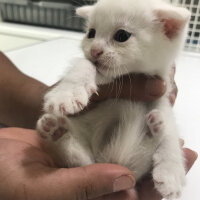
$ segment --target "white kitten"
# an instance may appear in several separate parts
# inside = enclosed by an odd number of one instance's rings
[[[58,164],[65,167],[82,166],[97,162],[117,163],[125,166],[132,170],[137,180],[143,176],[151,170],[155,186],[164,197],[169,199],[178,198],[185,181],[184,159],[179,145],[179,141],[174,118],[168,99],[170,88],[169,76],[172,64],[183,43],[190,14],[186,9],[175,7],[158,0],[101,0],[93,6],[86,6],[78,9],[77,13],[81,16],[88,19],[88,27],[86,35],[82,42],[82,46],[86,59],[78,59],[73,63],[73,67],[57,86],[52,89],[44,96],[44,108],[45,114],[38,120],[37,129],[41,136],[45,138],[46,143]],[[111,82],[117,77],[130,73],[143,73],[149,75],[158,75],[167,82],[168,92],[160,99],[152,103],[136,102],[125,100],[108,100],[89,112],[77,117],[71,117],[67,115],[79,112],[87,105],[92,94],[97,91],[97,85]]]

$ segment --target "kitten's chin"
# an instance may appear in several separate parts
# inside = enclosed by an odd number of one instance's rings
[[[99,61],[95,61],[89,58],[86,59],[88,59],[93,63],[96,68],[97,72],[98,73],[102,76],[106,78],[110,78],[108,79],[112,78],[110,79],[116,78],[120,76],[120,74],[116,72],[119,72],[120,71],[113,67],[114,66],[114,65],[115,64],[111,65],[108,66]]]
[[[94,64],[96,66],[97,70],[103,71],[108,70],[110,69],[105,65],[104,65],[101,63],[97,61],[95,61]]]
[[[119,77],[121,75],[117,74],[116,74],[115,70],[107,68],[108,69],[97,68],[97,73],[106,78],[110,79],[114,79]]]
[[[105,77],[112,77],[113,78],[114,69],[110,67],[109,67],[106,65],[105,65],[98,61],[96,61],[92,63],[96,66],[96,68],[97,72]]]

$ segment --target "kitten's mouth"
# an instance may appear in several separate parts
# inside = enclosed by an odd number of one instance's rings
[[[94,63],[97,68],[97,70],[107,70],[109,68],[107,66],[98,61],[95,61]]]

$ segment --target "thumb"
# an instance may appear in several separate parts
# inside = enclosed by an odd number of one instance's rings
[[[98,102],[104,100],[108,98],[115,98],[130,99],[134,101],[151,101],[156,99],[160,97],[165,93],[166,89],[166,83],[158,77],[149,77],[142,74],[129,74],[131,75],[126,75],[121,77],[117,79],[112,83],[108,85],[101,85],[98,90],[99,96],[93,94],[91,101]]]
[[[93,199],[108,194],[128,189],[133,188],[135,184],[135,180],[133,175],[131,171],[124,167],[112,164],[94,164],[85,167],[81,167],[66,169],[42,169],[46,171],[45,173],[36,184],[31,183],[32,187],[32,193],[37,195],[32,199],[44,199],[53,200],[57,199],[62,200],[79,200],[77,199],[84,200]]]
[[[146,76],[142,74],[134,74],[132,75],[131,76],[131,83],[132,85],[130,86],[131,90],[131,94],[132,100],[141,101],[151,101],[155,100],[159,98],[165,93],[166,89],[166,83],[158,77],[154,77]],[[130,89],[129,91],[124,90],[124,92],[128,93],[129,92],[130,94]]]

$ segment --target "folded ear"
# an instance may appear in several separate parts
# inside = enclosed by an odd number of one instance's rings
[[[86,19],[88,19],[89,16],[94,6],[83,6],[76,9],[76,14]]]
[[[161,23],[165,34],[169,39],[173,39],[177,36],[180,31],[184,29],[190,18],[191,14],[187,9],[181,7],[165,6],[161,7],[163,8],[159,8],[155,9],[155,13],[158,19]]]

